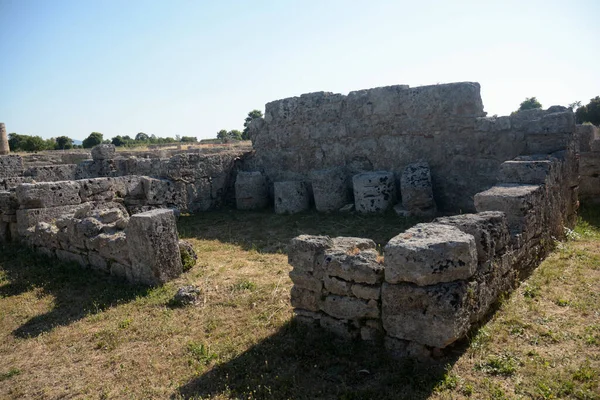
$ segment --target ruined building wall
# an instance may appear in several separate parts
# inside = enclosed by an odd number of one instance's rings
[[[600,131],[596,126],[589,124],[578,125],[577,128],[580,144],[580,198],[583,202],[596,204],[600,203]]]
[[[430,165],[433,184],[433,190],[438,206],[445,211],[457,212],[474,211],[473,195],[494,185],[500,164],[517,156],[557,151],[564,148],[575,127],[573,113],[561,107],[553,107],[547,111],[535,110],[520,112],[508,117],[485,117],[478,83],[465,82],[412,88],[405,85],[391,86],[351,92],[347,95],[319,92],[267,103],[264,118],[255,120],[251,125],[251,136],[255,153],[245,166],[246,171],[262,171],[272,186],[273,182],[291,180],[310,180],[311,171],[343,166],[348,179],[358,172],[382,170],[394,172],[397,180],[407,164],[423,159]]]

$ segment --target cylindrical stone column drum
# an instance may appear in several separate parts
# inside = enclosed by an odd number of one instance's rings
[[[9,143],[8,142],[8,138],[5,125],[4,123],[0,123],[0,155],[6,155],[10,153]]]

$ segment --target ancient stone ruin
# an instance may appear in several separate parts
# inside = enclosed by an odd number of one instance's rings
[[[4,123],[0,123],[0,155],[6,155],[10,153],[10,151],[7,133],[6,128]]]
[[[172,152],[124,153],[107,144],[95,147],[89,155],[60,153],[61,161],[34,154],[24,159],[17,155],[0,155],[0,240],[18,240],[45,253],[145,284],[158,285],[182,273],[180,250],[189,248],[178,243],[175,219],[179,212],[207,212],[223,206],[234,206],[243,211],[272,207],[275,213],[292,214],[314,208],[319,212],[387,213],[391,219],[414,216],[426,221],[396,235],[380,250],[371,239],[301,235],[290,242],[288,252],[293,287],[290,298],[298,321],[324,328],[340,336],[382,343],[399,355],[430,355],[464,337],[490,310],[501,294],[509,291],[543,259],[568,228],[575,224],[579,190],[585,201],[599,201],[600,150],[598,132],[594,126],[576,126],[573,113],[564,107],[524,111],[502,117],[485,117],[478,83],[465,82],[412,88],[401,85],[351,92],[347,95],[319,92],[267,103],[265,117],[254,120],[249,128],[254,148],[214,153],[193,149]]]

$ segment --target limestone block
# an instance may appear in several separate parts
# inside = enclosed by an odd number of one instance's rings
[[[79,193],[82,201],[112,201],[115,196],[115,178],[107,177],[101,177],[103,178],[98,178],[79,180],[80,186],[80,191]]]
[[[236,204],[237,209],[244,210],[262,209],[268,206],[269,201],[267,183],[265,177],[259,172],[247,172],[239,171],[235,183]]]
[[[401,185],[401,189],[402,203],[403,207],[413,215],[418,216],[432,216],[436,213],[436,208],[433,195],[430,169],[428,163],[424,162],[418,162],[407,165],[402,173],[400,181]]]
[[[476,118],[476,127],[475,129],[479,131],[490,132],[508,131],[511,128],[510,117],[506,116],[501,117],[482,117]]]
[[[315,278],[312,274],[303,272],[298,270],[293,270],[288,273],[294,285],[300,288],[309,290],[315,292],[320,292],[323,287],[323,282],[319,279]]]
[[[130,254],[128,246],[128,242],[129,238],[127,238],[124,232],[117,232],[112,234],[106,233],[101,233],[94,237],[90,238],[87,242],[87,246],[90,250],[94,250],[101,256],[109,260],[113,260],[125,265],[131,264],[133,260],[130,259]]]
[[[348,321],[338,319],[323,315],[319,320],[320,325],[323,329],[328,331],[332,333],[341,338],[348,339],[353,339],[357,337],[359,333],[359,331],[349,324]]]
[[[388,335],[399,339],[418,342],[425,345],[443,348],[464,336],[470,327],[468,303],[471,299],[469,293],[468,284],[462,281],[430,286],[417,286],[409,284],[394,284],[384,283],[382,287],[382,320],[385,331]]]
[[[295,286],[293,286],[290,293],[290,298],[292,307],[311,311],[316,312],[320,311],[321,296],[320,292],[316,292],[305,289]]]
[[[143,177],[142,182],[147,202],[150,205],[157,205],[172,206],[178,209],[183,210],[187,209],[187,189],[184,182],[175,182],[168,180]]]
[[[499,184],[483,192],[477,193],[474,197],[475,206],[478,212],[487,211],[501,211],[505,213],[511,233],[516,233],[521,232],[531,224],[535,224],[540,221],[536,219],[536,213],[541,211],[544,194],[543,187],[538,185],[516,184]],[[541,225],[536,229],[542,229]],[[536,228],[534,225],[529,228]]]
[[[553,160],[548,157],[534,157],[522,156],[512,160],[506,161],[500,165],[500,169],[498,177],[498,183],[533,184],[544,184],[551,171],[556,168],[556,160]]]
[[[91,151],[91,155],[94,160],[106,160],[113,159],[115,155],[116,149],[113,144],[99,144],[101,145],[94,146]]]
[[[495,211],[488,211],[475,214],[464,214],[448,217],[437,218],[434,222],[441,224],[452,225],[465,233],[473,236],[477,248],[478,262],[481,263],[491,260],[494,255],[502,250],[510,241],[510,236],[506,217],[503,212]]]
[[[580,149],[581,152],[587,152],[591,151],[591,143],[596,140],[600,139],[600,132],[597,127],[591,124],[586,124],[582,125],[576,125],[576,131],[579,137]]]
[[[355,237],[336,237],[332,239],[332,247],[340,248],[349,251],[355,252],[358,250],[369,250],[376,249],[377,246],[375,242],[371,239]]]
[[[98,270],[104,272],[110,272],[109,265],[106,259],[96,252],[91,251],[87,254],[88,256],[88,260],[90,265],[92,269]]]
[[[383,267],[379,262],[379,254],[374,250],[367,250],[357,251],[338,247],[334,247],[325,251],[324,255],[323,268],[325,274],[331,276],[340,278],[346,281],[359,283],[374,284],[381,282],[383,279]]]
[[[351,295],[351,291],[352,283],[343,280],[335,277],[331,277],[326,274],[323,279],[323,285],[325,289],[329,293],[338,295],[345,296]]]
[[[390,240],[384,249],[385,259],[385,279],[388,283],[411,282],[421,286],[470,278],[476,270],[477,264],[477,252],[474,237],[452,226],[433,223],[425,224],[418,224]]]
[[[33,181],[31,177],[12,177],[2,178],[0,175],[0,190],[9,190],[14,189],[19,185],[23,183],[32,183]]]
[[[15,192],[11,191],[0,191],[0,213],[14,213],[18,209],[19,205]]]
[[[319,321],[323,314],[319,312],[314,312],[297,308],[293,310],[293,311],[297,321],[303,323],[311,325],[315,325]]]
[[[114,191],[116,196],[118,197],[130,199],[138,199],[145,198],[145,194],[141,176],[127,175],[124,176],[112,178],[114,181]]]
[[[11,240],[11,238],[9,228],[9,224],[8,222],[0,221],[0,243],[7,242]]]
[[[352,179],[356,212],[367,213],[384,212],[395,203],[396,195],[396,191],[393,173],[384,171],[378,171],[374,172],[370,172],[354,175]]]
[[[74,215],[76,211],[83,207],[85,207],[86,203],[83,204],[63,206],[47,208],[31,209],[21,209],[17,211],[17,223],[19,236],[26,236],[28,229],[34,227],[40,222],[50,222],[59,218],[64,215],[70,216]]]
[[[157,209],[132,216],[125,231],[129,252],[129,258],[132,264],[132,273],[133,281],[151,285],[158,285],[176,277],[182,273],[183,268],[179,251],[177,227],[173,210]]]
[[[356,297],[362,299],[370,300],[371,299],[376,300],[380,300],[381,286],[379,285],[373,285],[353,284],[351,290],[352,294]]]
[[[330,212],[337,211],[348,203],[348,190],[345,173],[340,169],[329,169],[323,170],[312,171],[311,180],[316,210],[320,212]]]
[[[58,239],[57,235],[59,230],[55,225],[43,222],[37,224],[28,238],[28,241],[31,245],[43,247],[51,249],[55,249],[59,248]]]
[[[24,172],[24,169],[22,157],[17,155],[0,155],[0,178],[4,178],[22,176]]]
[[[50,182],[74,180],[75,178],[75,172],[77,168],[77,164],[67,164],[63,165],[58,165],[36,166],[27,169],[24,173],[25,175],[30,177],[37,182]]]
[[[295,269],[302,271],[311,272],[322,265],[325,250],[333,246],[333,242],[328,236],[321,236],[301,235],[292,239],[288,247],[288,263]]]
[[[26,184],[19,185],[16,190],[17,198],[21,208],[26,209],[45,208],[80,204],[82,201],[79,194],[80,186],[76,181],[63,181],[61,182]]]
[[[280,214],[292,214],[307,210],[309,209],[310,203],[308,188],[305,182],[301,181],[283,181],[283,182],[274,182],[274,193],[275,213]]]
[[[373,300],[363,300],[352,297],[344,296],[328,295],[320,305],[322,311],[331,316],[341,319],[346,319],[379,318],[380,313],[377,301]]]
[[[88,265],[88,261],[86,255],[70,252],[65,250],[57,249],[55,253],[58,259],[65,262],[71,262],[76,263],[84,267]]]

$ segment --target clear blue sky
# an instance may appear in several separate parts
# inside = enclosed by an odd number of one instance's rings
[[[482,96],[487,114],[505,115],[516,109],[524,97],[536,96],[545,107],[581,100],[585,104],[600,93],[600,0],[526,1],[397,1],[305,0],[299,1],[68,0],[0,0],[0,121],[7,123],[7,131],[49,137],[64,135],[83,140],[92,131],[102,132],[105,138],[140,132],[162,136],[185,135],[211,139],[219,129],[241,129],[247,112],[273,100],[321,90],[343,93],[366,88],[397,84],[421,85],[461,81],[480,81]]]

